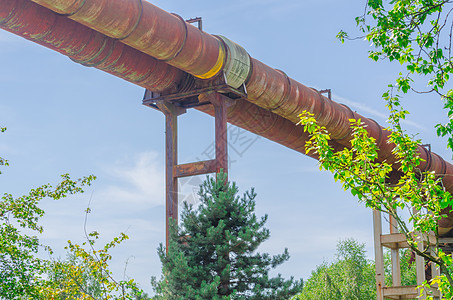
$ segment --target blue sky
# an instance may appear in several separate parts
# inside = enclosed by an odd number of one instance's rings
[[[36,186],[49,182],[57,183],[59,175],[67,172],[76,177],[95,173],[99,177],[86,194],[56,202],[47,200],[43,204],[47,212],[43,222],[45,229],[42,242],[53,246],[58,254],[64,256],[63,247],[68,239],[79,244],[83,241],[84,211],[91,197],[93,211],[88,220],[88,230],[98,230],[107,240],[125,231],[131,238],[115,251],[115,261],[111,264],[121,278],[125,262],[130,257],[126,273],[137,279],[145,290],[150,291],[149,276],[160,274],[160,264],[156,252],[159,243],[164,241],[164,118],[161,113],[141,105],[143,89],[95,69],[83,67],[52,51],[0,30],[0,124],[8,127],[7,133],[0,136],[0,153],[12,163],[1,176],[0,191],[19,195]],[[177,13],[186,19],[201,16],[205,32],[226,36],[240,44],[254,57],[275,68],[283,70],[291,77],[308,86],[320,89],[330,88],[333,92],[333,99],[384,125],[387,112],[380,96],[399,71],[399,66],[383,62],[375,63],[367,58],[368,43],[361,40],[341,44],[335,37],[340,28],[356,34],[354,17],[362,13],[365,1],[280,0],[206,1],[160,0],[151,2],[167,11]],[[368,254],[372,258],[372,213],[334,182],[330,174],[319,171],[315,160],[277,144],[236,128],[230,128],[230,179],[237,182],[242,191],[254,186],[257,192],[257,215],[268,214],[271,237],[260,250],[276,254],[289,247],[291,260],[276,270],[284,275],[307,278],[316,265],[333,258],[337,241],[350,237],[367,244]],[[405,125],[408,132],[415,134],[445,158],[450,159],[445,140],[436,137],[432,126],[446,118],[438,98],[431,96],[407,95],[403,104],[411,113]],[[183,163],[205,158],[213,141],[213,119],[197,111],[191,111],[180,118],[179,160]],[[189,201],[194,201],[193,190],[199,179],[181,182],[182,196]],[[245,146],[239,141],[248,141]]]

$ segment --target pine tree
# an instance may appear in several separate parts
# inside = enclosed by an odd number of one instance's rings
[[[162,264],[163,275],[160,281],[152,280],[157,295],[154,299],[287,299],[301,291],[303,283],[292,278],[285,280],[279,275],[273,278],[269,278],[269,271],[289,259],[287,248],[281,255],[272,256],[256,252],[259,245],[270,237],[270,231],[263,227],[267,220],[267,215],[258,220],[254,212],[256,194],[253,189],[239,198],[236,184],[227,182],[225,174],[219,173],[217,179],[209,178],[200,186],[199,194],[201,203],[196,210],[192,205],[185,204],[181,216],[181,227],[173,223],[168,251],[160,244],[158,251]]]

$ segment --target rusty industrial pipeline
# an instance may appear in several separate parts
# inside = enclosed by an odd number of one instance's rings
[[[70,57],[73,61],[78,62],[86,66],[94,67],[104,71],[148,89],[157,91],[168,90],[179,84],[182,78],[189,75],[183,72],[104,35],[27,0],[0,0],[0,28],[18,35]],[[303,128],[286,119],[247,101],[237,101],[230,106],[228,112],[228,121],[232,124],[269,139],[301,153],[305,153],[304,146],[309,137],[303,130]],[[211,115],[215,114],[210,106],[204,106],[197,109]],[[333,141],[331,146],[338,150],[343,147],[339,144]],[[312,154],[312,158],[316,158],[316,154]]]
[[[365,124],[370,136],[376,139],[379,150],[379,158],[393,164],[397,159],[390,153],[395,146],[387,142],[390,133],[374,121],[352,111],[346,106],[337,103],[325,97],[318,92],[288,77],[284,72],[274,69],[251,57],[242,47],[222,36],[212,36],[186,23],[181,17],[166,12],[148,2],[139,0],[31,0],[52,10],[113,38],[118,39],[130,46],[200,78],[210,78],[223,71],[229,84],[235,88],[245,83],[247,90],[247,100],[263,108],[294,122],[298,122],[298,115],[305,110],[312,112],[320,125],[325,126],[335,140],[345,146],[349,146],[349,140],[353,137],[349,124],[349,118],[361,119]],[[419,145],[418,151],[422,160],[420,167],[421,171],[432,171],[441,176],[453,173],[453,166],[437,155]],[[447,176],[442,179],[446,189],[453,192],[453,176]]]
[[[323,96],[318,92],[288,77],[284,72],[274,69],[251,57],[242,47],[222,36],[212,36],[186,23],[182,18],[164,11],[148,2],[140,0],[31,0],[37,3],[115,39],[119,39],[124,43],[193,75],[200,78],[209,78],[214,76],[220,71],[224,71],[228,83],[235,88],[245,83],[247,90],[247,100],[275,113],[297,124],[299,114],[306,110],[312,112],[320,125],[325,126],[333,138],[347,147],[352,136],[349,119],[362,119],[370,135],[376,139],[379,150],[379,158],[393,164],[396,160],[391,151],[395,146],[387,143],[390,132],[384,130],[379,124],[352,111],[346,106],[337,103]],[[432,171],[439,175],[453,172],[453,166],[437,155],[430,153],[420,145],[418,151],[422,160],[420,167],[421,171]],[[447,190],[453,189],[453,177],[446,176],[443,183]]]
[[[335,140],[333,144],[336,149],[349,145],[351,134],[349,119],[362,119],[370,135],[376,139],[379,149],[379,159],[393,164],[396,160],[391,152],[394,146],[387,143],[389,133],[373,120],[366,118],[323,96],[318,92],[288,77],[284,72],[274,69],[251,57],[242,47],[222,36],[212,36],[186,23],[181,17],[168,13],[145,1],[135,0],[33,0],[44,7],[33,4],[28,0],[0,0],[0,27],[57,51],[87,66],[92,66],[154,91],[162,91],[175,88],[184,76],[189,76],[185,72],[202,79],[212,78],[223,72],[228,84],[235,88],[245,85],[247,90],[247,101],[238,101],[229,108],[228,121],[245,129],[303,153],[307,136],[302,130],[294,125],[300,113],[305,110],[312,112],[320,124],[325,126]],[[422,159],[420,169],[432,171],[441,176],[453,173],[453,166],[437,155],[420,146],[418,150]],[[441,220],[442,235],[453,228],[453,217]],[[255,114],[270,114],[265,127],[257,126]],[[445,176],[442,182],[448,191],[453,192],[453,176]],[[207,107],[199,109],[212,114]],[[51,9],[54,13],[43,7]]]
[[[60,14],[68,17],[99,32],[118,40],[128,45],[193,75],[200,78],[210,78],[216,75],[223,67],[225,56],[220,41],[212,36],[201,31],[194,27],[187,24],[180,16],[168,13],[145,1],[106,0],[100,1],[71,0],[65,1],[58,0],[50,1],[43,1],[39,0],[35,2]]]
[[[73,60],[87,66],[92,66],[136,84],[144,86],[149,86],[157,90],[165,90],[175,86],[182,76],[182,72],[156,60],[151,57],[108,37],[68,19],[60,16],[30,1],[23,1],[7,0],[0,3],[0,26],[4,29],[68,56]]]

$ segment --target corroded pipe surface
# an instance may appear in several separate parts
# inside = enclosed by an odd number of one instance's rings
[[[319,124],[326,127],[334,140],[348,147],[352,134],[349,123],[349,119],[361,119],[365,125],[369,135],[376,139],[379,150],[379,160],[388,162],[397,168],[396,159],[392,154],[395,145],[388,143],[390,132],[386,130],[376,122],[352,111],[349,107],[335,102],[325,97],[318,92],[288,77],[283,73],[268,66],[252,58],[252,73],[247,83],[248,100],[285,118],[294,122],[298,122],[298,115],[305,110],[313,113]],[[433,171],[442,176],[453,170],[453,166],[438,155],[430,152],[420,145],[417,150],[423,160],[420,166],[421,171]],[[442,180],[446,189],[453,192],[453,176],[447,176]]]
[[[305,144],[311,137],[304,131],[302,126],[298,126],[286,119],[247,101],[235,101],[228,107],[227,118],[230,123],[234,125],[247,130],[253,133],[278,143],[306,155],[305,148]],[[214,109],[210,106],[201,106],[196,108],[214,117]],[[335,141],[331,141],[330,145],[336,150],[340,150],[345,147]],[[207,95],[203,94],[199,96],[200,101],[205,102],[209,99]],[[316,159],[319,157],[314,153],[309,153],[308,156]]]
[[[121,40],[124,44],[128,45],[193,75],[200,78],[210,78],[216,75],[222,68],[226,58],[221,42],[216,38],[187,23],[179,16],[168,13],[146,1],[136,0],[32,0],[35,2],[54,11],[115,39]]]
[[[181,71],[121,43],[105,36],[78,23],[59,15],[45,8],[27,0],[0,0],[0,28],[18,35],[68,56],[73,60],[88,66],[95,67],[148,89],[155,90],[165,90],[177,85],[183,77],[188,75]],[[235,102],[228,108],[228,121],[232,124],[269,139],[297,151],[305,154],[305,143],[309,138],[301,126],[297,126],[290,121],[256,105],[244,100]],[[200,106],[198,109],[213,116],[214,112],[211,106]],[[340,144],[332,141],[332,146],[336,149],[343,148]],[[201,101],[206,101],[203,95],[200,95]],[[310,154],[311,157],[316,158],[316,154]]]
[[[43,7],[29,1],[19,0],[2,0],[0,6],[0,27],[6,30],[54,50],[69,57],[73,60],[87,66],[92,66],[136,84],[160,91],[174,87],[183,75],[181,71],[156,60],[151,57],[108,37],[64,17],[58,15]]]
[[[391,152],[394,146],[388,143],[389,132],[384,130],[379,124],[352,111],[346,106],[336,103],[278,71],[254,59],[249,60],[251,67],[239,56],[244,56],[239,46],[234,44],[223,38],[222,40],[205,33],[186,23],[179,17],[169,14],[147,2],[127,0],[33,0],[94,29],[112,36],[112,39],[26,0],[0,0],[0,27],[57,51],[86,66],[92,66],[154,91],[161,91],[175,87],[185,73],[167,65],[170,64],[201,78],[211,78],[224,68],[230,69],[231,65],[225,66],[226,61],[236,61],[237,65],[244,65],[241,71],[248,70],[249,74],[236,77],[243,79],[248,91],[248,100],[254,104],[244,101],[239,102],[230,108],[227,121],[303,153],[304,145],[307,136],[293,124],[298,121],[298,114],[305,110],[314,113],[319,123],[327,128],[337,142],[334,147],[339,150],[343,145],[347,147],[352,136],[349,124],[349,118],[362,119],[370,135],[376,139],[379,149],[379,159],[395,164],[395,159]],[[418,150],[422,159],[421,169],[435,172],[440,176],[453,174],[453,166],[436,154],[429,152],[420,146]],[[453,216],[440,222],[444,234],[453,228]],[[448,191],[453,192],[453,176],[445,176],[442,181]],[[272,116],[264,121],[253,118],[258,112]],[[237,47],[238,57],[226,59],[232,52],[230,47]],[[143,53],[149,54],[168,63],[158,61]],[[125,46],[123,42],[133,47]]]
[[[219,71],[232,66],[225,66],[225,58],[232,54],[226,43],[220,43],[218,39],[195,28],[174,15],[168,13],[145,1],[139,0],[32,0],[38,3],[107,35],[121,40],[125,43],[156,58],[169,61],[168,63],[201,78],[208,78],[213,76]],[[290,78],[284,73],[274,69],[255,59],[251,59],[251,67],[246,70],[250,73],[243,77],[248,91],[248,100],[289,120],[297,123],[299,114],[305,110],[312,112],[320,124],[326,128],[339,143],[348,146],[352,135],[348,119],[362,119],[370,135],[376,139],[379,149],[379,160],[394,164],[396,159],[391,152],[394,146],[388,143],[389,132],[384,130],[379,124],[352,111],[347,107],[330,100],[314,90]],[[418,151],[423,161],[419,168],[424,171],[432,171],[442,176],[453,167],[439,156],[430,153],[420,146]],[[446,188],[453,191],[453,176],[446,176],[443,181]]]

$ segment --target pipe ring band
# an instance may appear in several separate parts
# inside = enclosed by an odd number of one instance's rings
[[[353,131],[350,125],[350,123],[347,132],[342,136],[338,138],[336,138],[334,139],[339,141],[342,140],[351,135],[352,131]],[[354,112],[349,107],[345,105],[340,103],[340,105],[347,109],[347,110],[349,114],[350,118],[347,120],[355,118],[354,117]]]
[[[83,66],[90,67],[96,67],[103,63],[111,56],[113,52],[114,46],[116,42],[114,39],[113,42],[109,50],[109,52],[104,58],[99,61],[95,63],[89,63],[93,60],[99,56],[105,48],[107,43],[107,40],[106,40],[100,51],[94,56],[91,58],[85,61],[79,61],[72,59],[73,61],[82,64]]]
[[[187,22],[179,15],[175,13],[170,13],[180,19],[184,26],[185,31],[184,40],[180,47],[175,53],[174,55],[168,58],[162,60],[162,61],[167,62],[168,62],[176,58],[180,53],[183,49],[185,45],[187,40],[188,34]]]
[[[118,38],[120,41],[125,39],[129,37],[135,30],[138,26],[141,20],[143,13],[143,4],[142,0],[138,0],[140,4],[140,8],[139,15],[136,22],[130,31],[127,33],[122,37]]]
[[[324,113],[325,107],[326,106],[325,102],[327,98],[323,97],[323,96],[320,91],[317,90],[313,88],[310,89],[315,90],[313,91],[317,92],[317,93],[320,99],[321,104],[321,108],[318,115],[314,116],[315,119],[319,119],[322,114]]]
[[[429,150],[422,146],[421,147],[426,154],[427,159],[427,163],[425,168],[426,169],[421,171],[427,171],[431,168],[432,160],[432,154]]]
[[[85,60],[76,60],[71,58],[72,61],[79,63],[83,65],[89,66],[89,63],[98,57],[104,50],[107,44],[108,40],[108,38],[104,38],[104,40],[101,47],[98,49],[97,53]]]
[[[284,97],[281,98],[281,99],[275,106],[268,109],[271,113],[272,112],[278,109],[283,106],[285,102],[289,99],[291,91],[291,82],[289,77],[284,71],[277,69],[275,70],[278,72],[279,72],[284,75],[286,79],[288,84],[288,88],[286,89]]]
[[[87,0],[83,0],[79,5],[79,7],[78,7],[72,12],[65,14],[60,14],[63,16],[68,17],[72,16],[81,10],[84,5],[85,5]]]

